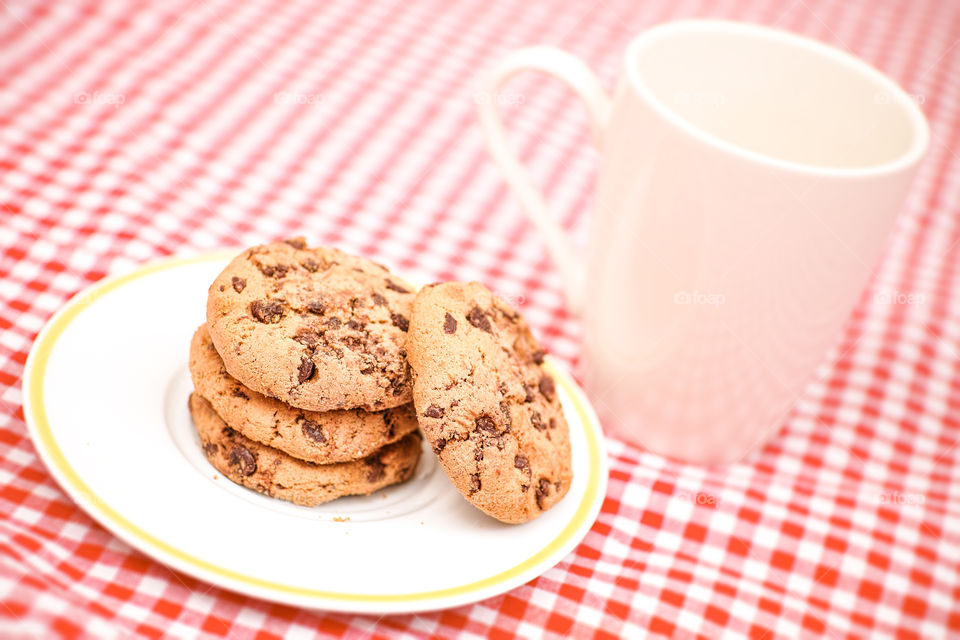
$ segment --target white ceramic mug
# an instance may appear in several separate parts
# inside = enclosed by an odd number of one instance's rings
[[[482,91],[495,97],[510,76],[528,70],[546,72],[566,82],[586,104],[600,156],[599,177],[587,259],[582,261],[509,148],[493,99],[478,105],[490,152],[544,239],[566,282],[570,307],[584,317],[584,380],[607,430],[653,451],[685,460],[711,463],[735,461],[753,448],[788,412],[832,344],[866,284],[928,142],[928,126],[915,101],[881,73],[844,52],[792,34],[759,26],[710,19],[662,24],[633,39],[626,52],[621,79],[612,100],[583,62],[553,47],[531,47],[509,54],[485,79]]]

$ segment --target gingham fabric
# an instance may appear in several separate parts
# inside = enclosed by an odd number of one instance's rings
[[[822,2],[818,0],[507,2],[502,0],[336,3],[205,0],[123,3],[33,3],[3,0],[0,18],[0,500],[0,637],[165,636],[251,638],[324,635],[638,637],[645,633],[707,637],[888,636],[939,638],[960,634],[960,225],[960,7],[956,2]],[[541,242],[486,155],[474,113],[477,100],[498,100],[506,114],[517,148],[577,243],[585,241],[595,169],[580,105],[557,82],[522,76],[496,97],[474,92],[479,72],[512,48],[534,43],[556,44],[584,58],[611,87],[629,38],[655,23],[690,16],[722,17],[780,26],[849,50],[893,76],[920,102],[932,125],[932,143],[874,280],[810,388],[764,446],[730,469],[687,466],[610,439],[611,481],[601,515],[582,544],[555,568],[507,594],[461,608],[425,614],[378,617],[308,612],[236,595],[172,571],[120,542],[76,507],[47,473],[28,438],[21,403],[21,376],[29,347],[45,321],[82,286],[155,257],[262,241],[298,233],[431,278],[480,279],[518,305],[552,353],[577,372],[580,326],[563,308],[561,285]]]

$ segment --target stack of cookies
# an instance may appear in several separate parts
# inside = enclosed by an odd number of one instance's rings
[[[474,506],[503,522],[520,523],[535,518],[565,497],[572,480],[569,434],[554,381],[544,362],[544,355],[521,315],[479,283],[435,283],[417,292],[378,264],[328,248],[310,248],[299,238],[249,249],[232,261],[209,288],[206,323],[197,330],[191,346],[190,369],[196,390],[189,404],[206,457],[226,477],[253,490],[304,505],[316,505],[344,495],[366,494],[411,477],[421,454],[421,427],[434,455],[459,492]]]
[[[377,264],[330,249],[308,249],[301,238],[250,248],[231,262],[210,287],[207,304],[207,322],[196,331],[190,347],[190,370],[195,390],[189,405],[207,459],[228,479],[264,494],[310,507],[346,495],[367,494],[411,477],[421,454],[421,439],[413,407],[411,374],[404,348],[413,298],[412,289]]]

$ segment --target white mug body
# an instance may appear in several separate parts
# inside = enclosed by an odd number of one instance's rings
[[[538,53],[548,63],[531,66],[565,78],[588,103],[599,151],[599,174],[586,262],[577,260],[549,228],[542,200],[520,194],[537,225],[546,231],[548,244],[571,289],[570,304],[584,316],[584,381],[606,430],[660,454],[692,462],[721,463],[736,461],[755,448],[788,413],[839,334],[874,269],[930,136],[918,106],[893,82],[863,62],[820,43],[774,29],[720,20],[670,22],[640,35],[629,45],[615,95],[606,104],[580,67],[566,74],[567,61]],[[526,178],[498,158],[515,190]]]

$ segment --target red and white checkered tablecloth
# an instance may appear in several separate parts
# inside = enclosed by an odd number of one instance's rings
[[[687,636],[960,636],[960,11],[958,2],[775,0],[671,0],[347,2],[190,0],[124,3],[0,1],[0,551],[0,637],[206,636],[235,638],[324,635],[636,637],[648,632]],[[690,16],[721,17],[777,25],[849,50],[894,77],[920,101],[932,124],[932,144],[873,283],[811,387],[766,445],[741,463],[726,469],[685,466],[611,439],[611,482],[601,516],[583,543],[557,567],[508,594],[469,606],[415,616],[366,617],[308,612],[236,595],[169,570],[114,538],[75,506],[47,473],[27,436],[21,403],[21,376],[30,344],[46,320],[80,287],[159,255],[263,241],[296,233],[436,278],[479,279],[516,301],[551,351],[576,369],[580,328],[563,307],[560,283],[538,238],[485,154],[475,115],[475,81],[480,70],[513,48],[532,43],[556,44],[582,57],[611,85],[628,39],[654,23]],[[589,216],[594,167],[580,105],[557,82],[523,76],[501,97],[516,143],[568,228],[582,242]]]

